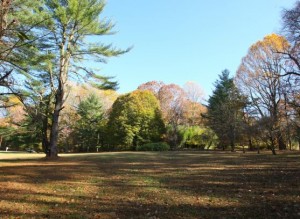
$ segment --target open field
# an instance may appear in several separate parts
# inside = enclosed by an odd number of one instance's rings
[[[0,218],[162,218],[300,218],[300,156],[298,152],[281,154],[274,156],[267,154],[251,154],[211,152],[167,152],[161,153],[135,152],[125,152],[121,153],[75,154],[63,155],[57,160],[53,161],[45,160],[42,154],[24,154],[0,153]]]

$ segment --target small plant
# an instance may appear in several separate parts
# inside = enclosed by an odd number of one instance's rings
[[[148,143],[137,147],[137,151],[166,151],[170,150],[170,146],[167,143],[163,142],[159,142],[157,143]]]

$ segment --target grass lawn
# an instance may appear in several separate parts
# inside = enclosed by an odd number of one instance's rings
[[[300,153],[296,152],[283,153],[273,157],[269,152],[259,155],[253,153],[191,152],[165,152],[161,153],[141,152],[121,152],[119,153],[80,154],[61,155],[59,160],[51,161],[43,159],[44,155],[34,154],[0,153],[0,218],[125,218],[217,218],[300,218]]]

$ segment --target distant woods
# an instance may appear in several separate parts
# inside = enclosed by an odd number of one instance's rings
[[[40,1],[10,0],[0,2],[0,96],[2,116],[0,120],[0,148],[15,150],[33,149],[37,151],[43,151],[50,157],[56,157],[59,152],[91,152],[113,150],[172,150],[185,149],[254,150],[259,152],[263,149],[270,149],[274,155],[277,150],[298,149],[300,144],[300,89],[299,85],[300,67],[300,1],[296,1],[294,8],[282,10],[282,34],[269,34],[252,45],[243,58],[235,76],[231,77],[228,70],[222,71],[215,83],[213,93],[205,100],[201,87],[193,82],[188,82],[183,86],[156,81],[144,83],[131,93],[120,95],[116,92],[118,85],[114,78],[101,75],[97,69],[100,63],[105,63],[108,58],[128,53],[131,49],[118,49],[110,44],[106,45],[101,43],[101,36],[113,34],[114,24],[101,16],[105,6],[104,2],[99,0]],[[87,65],[86,59],[95,64]]]

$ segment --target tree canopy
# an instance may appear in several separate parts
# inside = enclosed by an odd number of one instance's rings
[[[136,91],[119,97],[115,102],[112,107],[112,108],[108,123],[108,132],[110,137],[110,141],[112,145],[120,149],[135,149],[139,145],[152,142],[157,142],[161,141],[164,133],[165,129],[160,109],[159,103],[155,96],[149,91]]]

